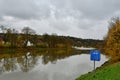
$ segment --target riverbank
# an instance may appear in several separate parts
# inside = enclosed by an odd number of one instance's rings
[[[110,64],[106,64],[97,69],[95,70],[97,71],[90,72],[81,76],[75,80],[120,80],[120,62],[115,62],[117,63]]]

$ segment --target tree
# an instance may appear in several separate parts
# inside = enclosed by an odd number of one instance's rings
[[[105,49],[105,53],[109,55],[110,56],[110,60],[113,61],[120,61],[120,19],[119,18],[115,18],[111,21],[109,31],[107,36],[105,40],[105,45],[106,43]]]
[[[14,29],[12,29],[11,42],[10,40],[11,44],[11,47],[17,47],[18,46],[17,42],[18,44],[18,31]]]
[[[56,33],[51,34],[53,35],[49,35],[47,33],[43,34],[44,43],[45,42],[46,42],[49,48],[56,48],[56,45],[58,41],[58,37],[59,38]]]
[[[8,28],[6,32],[5,39],[5,43],[8,42],[10,43],[10,47],[16,47],[17,45],[18,38],[17,37],[17,32],[18,34],[17,30],[9,28]]]
[[[28,27],[24,27],[22,30],[23,33],[26,34],[32,34],[30,35],[35,34],[35,31],[32,29]]]
[[[24,47],[26,47],[29,40],[30,35],[34,35],[35,33],[36,32],[32,29],[28,27],[24,27],[22,30],[22,32],[24,35],[23,34],[24,40]]]
[[[12,30],[9,28],[10,29],[6,29],[5,37],[4,38],[5,44],[11,41],[11,36],[12,38],[11,33],[12,35]]]
[[[43,36],[43,40],[47,45],[50,49],[50,35],[46,33],[44,33]]]
[[[6,27],[2,25],[1,24],[0,28],[3,34],[4,32],[5,34],[6,28]]]

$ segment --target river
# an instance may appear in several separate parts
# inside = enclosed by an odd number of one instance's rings
[[[90,61],[90,58],[89,51],[86,52],[72,51],[56,50],[51,52],[51,51],[44,50],[44,51],[37,52],[39,51],[33,52],[21,52],[5,53],[1,53],[0,62],[0,80],[74,80],[81,75],[93,70],[93,61]],[[107,61],[106,57],[103,55],[101,55],[101,60],[100,62],[96,62],[96,67],[100,66],[106,61]]]

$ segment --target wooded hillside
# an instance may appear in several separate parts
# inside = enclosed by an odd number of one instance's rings
[[[4,27],[2,24],[0,27],[1,31],[0,36],[0,48],[18,48],[33,47],[48,48],[71,48],[73,46],[77,46],[82,47],[80,46],[89,47],[102,47],[100,46],[104,43],[103,42],[102,40],[86,39],[78,38],[67,36],[59,36],[55,33],[50,35],[46,33],[42,35],[40,35],[36,34],[34,30],[29,27],[24,27],[21,31],[20,33],[15,29]]]

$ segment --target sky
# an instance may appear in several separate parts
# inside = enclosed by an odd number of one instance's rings
[[[4,25],[8,27],[14,28],[20,31],[23,27],[27,27],[27,26],[35,30],[37,34],[42,34],[46,33],[50,34],[57,33],[58,35],[71,36],[75,37],[89,39],[87,38],[94,39],[102,39],[107,35],[108,27],[109,29],[109,24],[111,20],[112,17],[119,17],[120,15],[120,0],[0,0],[0,25]]]

